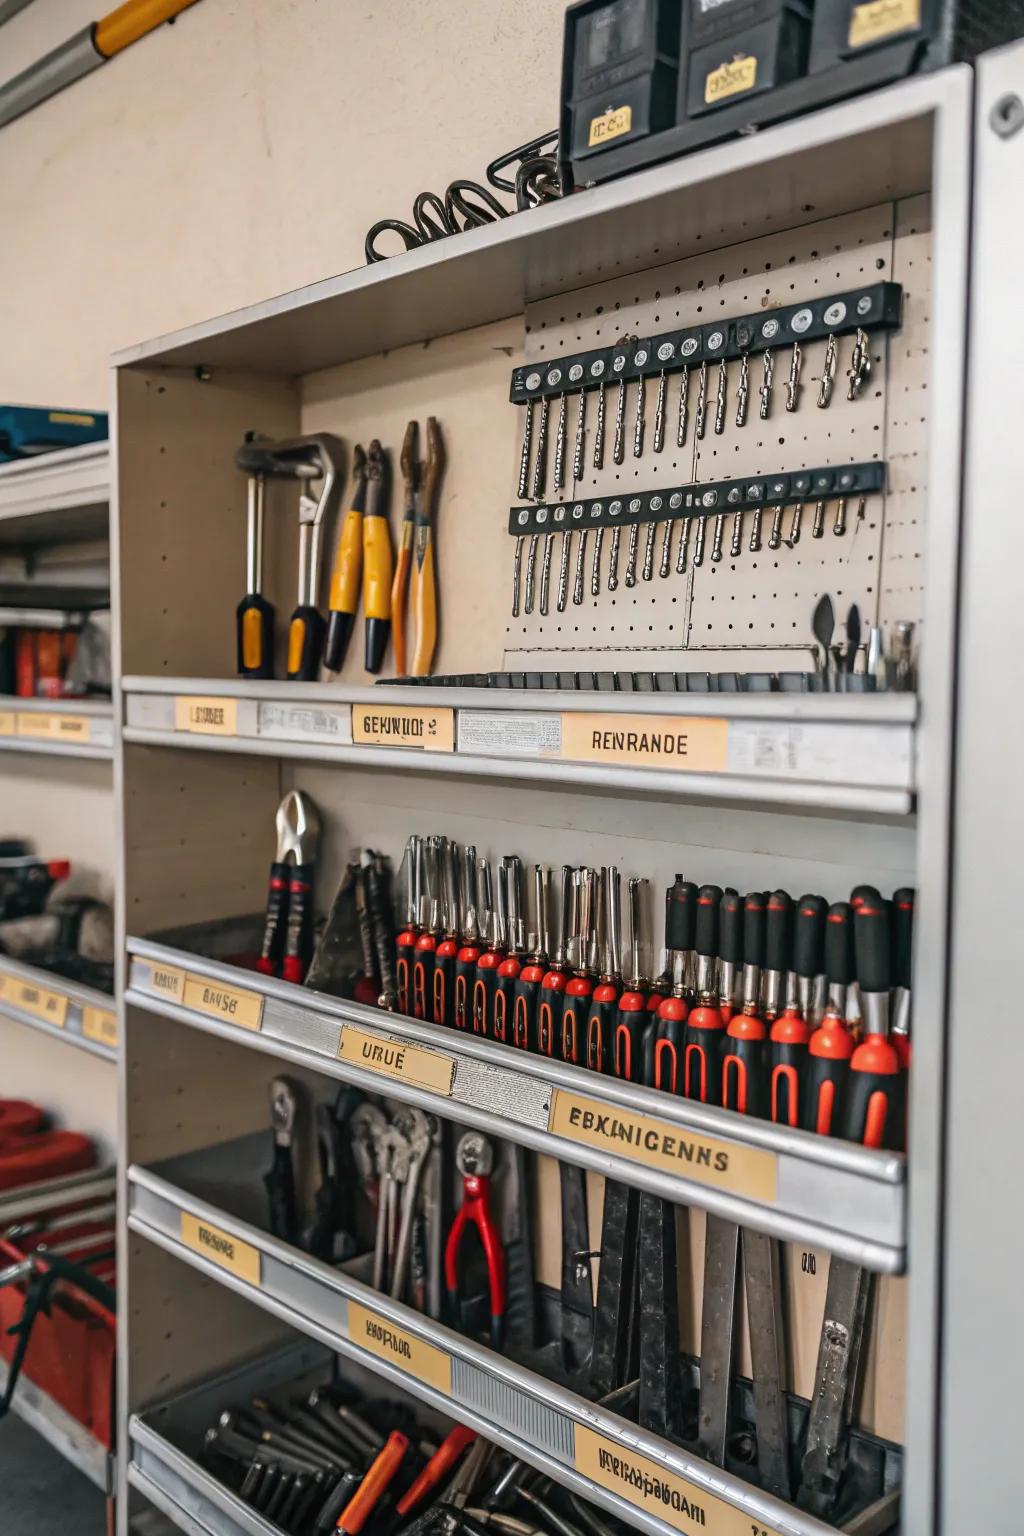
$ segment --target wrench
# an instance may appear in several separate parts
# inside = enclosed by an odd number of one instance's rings
[[[394,1127],[402,1137],[408,1152],[404,1160],[404,1189],[401,1204],[401,1212],[390,1291],[391,1298],[400,1299],[404,1290],[409,1263],[412,1231],[422,1170],[432,1146],[433,1129],[432,1118],[416,1107],[404,1107],[395,1116]]]

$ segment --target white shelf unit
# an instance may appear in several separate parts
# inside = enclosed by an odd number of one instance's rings
[[[122,1443],[141,1412],[194,1377],[228,1368],[254,1346],[254,1316],[272,1339],[281,1320],[351,1355],[342,1305],[371,1303],[357,1283],[316,1267],[218,1204],[192,1195],[166,1171],[175,1162],[266,1129],[266,1086],[282,1061],[306,1084],[360,1077],[335,1054],[347,1028],[365,1028],[444,1051],[433,1030],[286,990],[165,945],[153,935],[189,923],[233,918],[260,908],[273,845],[272,812],[283,789],[306,788],[324,811],[323,891],[332,890],[353,841],[398,854],[409,831],[433,830],[549,862],[620,862],[660,880],[675,867],[747,889],[771,884],[841,896],[862,880],[919,887],[910,1157],[872,1160],[838,1147],[808,1158],[803,1137],[775,1155],[848,1174],[866,1203],[819,1239],[854,1256],[873,1221],[871,1263],[908,1277],[878,1282],[909,1321],[894,1350],[874,1342],[908,1452],[902,1529],[917,1536],[934,1530],[939,1390],[939,1299],[951,752],[970,137],[971,72],[955,67],[268,302],[119,354],[116,374],[118,634],[125,728],[116,748],[126,882],[119,939],[125,945],[122,1164],[131,1184],[126,1303],[120,1325]],[[521,355],[523,311],[588,287],[678,260],[927,193],[931,283],[927,429],[917,440],[928,474],[921,582],[925,643],[917,709],[906,697],[715,699],[444,692],[361,688],[353,657],[336,685],[240,684],[233,680],[233,605],[241,589],[244,486],[232,463],[246,429],[285,435],[321,429],[397,442],[408,415],[443,414],[454,461],[443,512],[465,537],[441,541],[442,670],[469,672],[501,667],[513,419],[505,400],[509,355]],[[772,747],[802,731],[819,746],[815,769],[694,775],[463,749],[479,714],[552,718],[583,711],[722,719],[731,733],[757,726]],[[577,1488],[574,1457],[544,1452],[522,1426],[539,1403],[610,1437],[722,1500],[723,1521],[749,1515],[768,1533],[820,1529],[796,1510],[587,1404],[396,1304],[374,1299],[382,1314],[441,1351],[453,1372],[471,1366],[525,1395],[524,1420],[503,1419],[486,1399],[488,1433]],[[420,754],[351,741],[352,711],[372,701],[455,711],[451,751]],[[156,962],[256,994],[263,1028],[243,1031],[174,1001],[155,1001],[145,968]],[[186,1207],[258,1251],[260,1281],[241,1282],[181,1243],[180,1218]],[[295,527],[272,510],[267,545],[268,594],[285,615],[294,594]],[[807,1240],[824,1210],[807,1205],[780,1224],[745,1204],[744,1220]],[[558,1090],[571,1070],[502,1061],[495,1075]],[[179,724],[190,699],[220,700],[222,732],[201,735]],[[641,1501],[587,1489],[638,1528],[661,1530]],[[415,1394],[474,1419],[469,1397],[405,1382]],[[524,1112],[501,1122],[522,1146],[552,1147]],[[469,1040],[449,1047],[465,1083],[481,1053]],[[119,1489],[147,1484],[134,1448]],[[285,1270],[303,1294],[299,1304],[276,1285]],[[815,1337],[821,1320],[809,1298],[803,1323]],[[692,1125],[693,1107],[673,1104],[670,1119]],[[467,1095],[451,1118],[484,1113]],[[697,1207],[714,1208],[707,1192],[686,1191]]]

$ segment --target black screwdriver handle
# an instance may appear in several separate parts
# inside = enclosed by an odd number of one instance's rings
[[[652,1056],[650,1076],[652,1086],[666,1092],[682,1094],[686,1019],[689,1012],[683,999],[671,996],[662,1000],[658,1009],[652,1045]]]
[[[429,1013],[435,1025],[450,1027],[454,1025],[454,995],[455,973],[458,945],[455,939],[443,939],[435,951],[431,993],[432,1005]]]
[[[857,980],[862,992],[883,993],[889,990],[892,978],[891,925],[888,905],[880,899],[866,898],[854,911],[854,937]]]
[[[830,983],[846,987],[852,983],[855,973],[854,935],[853,926],[853,906],[841,901],[830,906],[827,914],[825,932],[825,973]]]
[[[516,957],[508,956],[498,969],[497,986],[493,1001],[493,1038],[500,1043],[511,1045],[514,1008],[515,988],[521,969],[520,963]]]
[[[511,1043],[517,1049],[535,1052],[537,1048],[537,1013],[541,983],[545,974],[544,967],[538,963],[530,962],[521,969],[514,986]]]
[[[314,944],[314,913],[313,894],[314,864],[288,866],[288,887],[287,910],[281,976],[285,980],[301,985],[311,962]]]
[[[287,676],[289,680],[314,681],[318,678],[323,651],[326,626],[323,617],[317,609],[309,605],[301,605],[295,609],[290,622],[288,646],[288,665]]]
[[[618,986],[612,982],[600,982],[595,988],[589,1006],[586,1029],[585,1063],[589,1069],[606,1074],[611,1072],[614,1035],[620,994]]]
[[[472,1027],[473,988],[480,951],[476,943],[468,943],[459,950],[456,958],[454,984],[453,1020],[456,1029],[468,1030]]]
[[[875,1149],[899,1150],[904,1142],[906,1077],[901,1071],[897,1051],[890,1041],[883,1035],[868,1035],[855,1049],[850,1060],[844,1115],[844,1134],[847,1139]]]
[[[494,1038],[494,1002],[497,991],[498,969],[504,957],[498,950],[487,949],[480,956],[477,962],[472,987],[471,1026],[473,1033],[484,1038]]]
[[[547,973],[542,983],[539,996],[537,1032],[537,1049],[540,1054],[556,1058],[560,1052],[562,1016],[567,979],[563,973],[555,971]]]
[[[700,888],[697,899],[695,934],[695,949],[699,955],[710,957],[717,955],[719,938],[719,923],[723,894],[720,887],[713,885],[705,885]]]
[[[243,598],[237,607],[237,670],[239,675],[259,679],[273,678],[274,658],[274,607],[260,594],[250,593]]]
[[[767,1052],[768,1047],[763,1020],[740,1013],[731,1020],[721,1047],[721,1103],[723,1108],[762,1118],[766,1116],[766,1084],[768,1068]]]
[[[671,951],[684,951],[693,949],[695,928],[697,888],[695,883],[684,880],[677,874],[675,883],[667,893],[666,930],[666,947]]]
[[[765,933],[765,969],[774,972],[785,972],[789,970],[792,944],[793,910],[792,898],[783,889],[771,893],[766,904]]]
[[[615,1077],[639,1083],[643,1078],[643,1041],[648,1019],[645,997],[638,992],[629,991],[622,994],[618,1006],[613,1044],[613,1069]]]
[[[744,900],[743,927],[743,960],[745,965],[763,968],[765,961],[765,941],[766,901],[765,894],[761,892],[748,893]]]
[[[901,888],[894,893],[891,901],[893,932],[893,981],[896,986],[910,988],[912,983],[912,962],[915,891],[911,888]]]
[[[721,1058],[724,1036],[724,1027],[719,1007],[702,1005],[691,1010],[687,1018],[684,1033],[683,1068],[679,1091],[684,1097],[716,1106],[721,1103]]]
[[[723,892],[720,908],[719,923],[719,956],[722,962],[736,966],[742,965],[743,953],[743,917],[744,909],[743,900],[735,890],[728,888]]]
[[[794,919],[793,942],[793,971],[802,977],[813,978],[824,970],[824,942],[828,907],[821,895],[808,894],[801,897],[797,905]]]
[[[406,1014],[411,1012],[412,969],[416,938],[415,932],[409,929],[404,929],[396,936],[395,947],[396,960],[395,964],[399,1011]]]
[[[573,976],[568,982],[565,990],[559,1041],[559,1053],[562,1060],[578,1066],[584,1063],[587,1046],[587,1025],[593,988],[593,982],[587,977]]]
[[[288,867],[286,863],[276,861],[271,865],[263,936],[257,967],[262,974],[273,976],[279,974],[283,952],[287,911]]]

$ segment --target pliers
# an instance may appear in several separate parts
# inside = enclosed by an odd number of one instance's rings
[[[301,791],[292,791],[281,801],[276,814],[277,843],[275,860],[271,867],[264,931],[257,969],[265,975],[281,975],[284,979],[301,984],[312,959],[313,943],[313,885],[314,865],[320,830],[320,817],[312,800]]]
[[[493,1349],[501,1350],[506,1302],[505,1261],[499,1233],[492,1219],[489,1204],[490,1177],[493,1167],[493,1148],[491,1142],[479,1132],[467,1132],[459,1140],[456,1150],[456,1166],[463,1179],[463,1201],[450,1230],[445,1250],[445,1279],[450,1310],[455,1316],[459,1305],[458,1261],[461,1239],[467,1225],[472,1224],[477,1228],[487,1264],[490,1300],[490,1336]]]
[[[426,676],[430,673],[437,639],[438,603],[434,545],[434,532],[441,479],[445,465],[445,452],[439,424],[433,416],[426,421],[427,459],[421,462],[418,457],[418,421],[408,422],[400,458],[405,490],[403,523],[391,599],[395,651],[396,675]],[[411,657],[407,657],[405,630],[406,603],[411,585],[412,633]]]

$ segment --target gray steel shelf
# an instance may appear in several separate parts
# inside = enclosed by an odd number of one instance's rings
[[[18,1380],[12,1403],[12,1410],[103,1492],[108,1495],[114,1488],[114,1459],[111,1453],[81,1424],[22,1372]],[[0,1393],[5,1388],[8,1374],[7,1363],[0,1358]],[[3,1443],[3,1430],[0,1424],[0,1447]]]
[[[763,1536],[829,1536],[831,1528],[658,1437],[307,1256],[189,1192],[176,1181],[173,1161],[159,1172],[133,1165],[128,1169],[128,1228],[305,1334],[473,1429],[652,1536],[676,1536],[699,1525],[713,1531],[738,1531],[737,1513]],[[216,1238],[226,1240],[241,1273],[205,1258],[184,1239],[183,1217],[215,1231]],[[605,1466],[606,1487],[580,1466],[598,1466],[602,1449],[640,1480],[634,1499],[614,1490],[614,1478],[622,1474]],[[358,1330],[366,1315],[394,1341],[393,1359],[408,1360],[408,1370],[360,1343]],[[665,1516],[650,1483],[661,1481],[703,1512],[687,1520],[669,1504]]]
[[[114,737],[113,707],[110,702],[84,699],[23,699],[0,695],[0,753],[9,751],[83,758],[112,760]],[[70,733],[65,737],[60,736],[62,729]]]
[[[100,442],[0,464],[0,523],[19,522],[28,533],[28,519],[40,519],[39,527],[33,530],[35,537],[52,537],[50,522],[57,522],[59,514],[71,512],[85,513],[108,506],[110,491],[110,459],[108,442]],[[62,525],[75,526],[67,519],[61,519]]]
[[[733,694],[725,695],[624,694],[413,687],[366,688],[337,685],[130,676],[125,678],[125,741],[190,749],[236,752],[383,767],[425,773],[538,781],[555,785],[902,816],[912,809],[915,777],[914,746],[917,700],[906,694],[846,695]],[[560,755],[564,720],[579,715],[617,717],[635,730],[679,718],[693,722],[692,735],[706,722],[725,722],[721,771],[691,771],[610,761],[586,762]],[[352,713],[368,705],[380,713],[390,707],[454,711],[454,751],[439,751],[352,743]],[[224,735],[176,728],[179,699],[224,701]]]
[[[73,1045],[112,1062],[117,1060],[117,1004],[111,995],[77,983],[55,973],[0,955],[0,1015]]]
[[[361,1087],[390,1096],[687,1205],[702,1208],[779,1239],[823,1248],[879,1272],[900,1273],[906,1261],[906,1159],[900,1154],[875,1151],[717,1109],[397,1015],[312,992],[152,941],[128,938],[129,970],[126,1002]],[[621,1139],[568,1140],[566,1115],[573,1106],[609,1115],[663,1149],[672,1138],[675,1159],[692,1158],[678,1171],[663,1157],[643,1162],[644,1151],[617,1152]],[[406,1045],[408,1077],[397,1077],[338,1058],[348,1030],[352,1048],[365,1041]],[[205,1011],[195,1005],[207,982],[227,1012]],[[719,1151],[727,1165],[721,1176],[710,1169]],[[439,1074],[443,1086],[428,1085]]]

